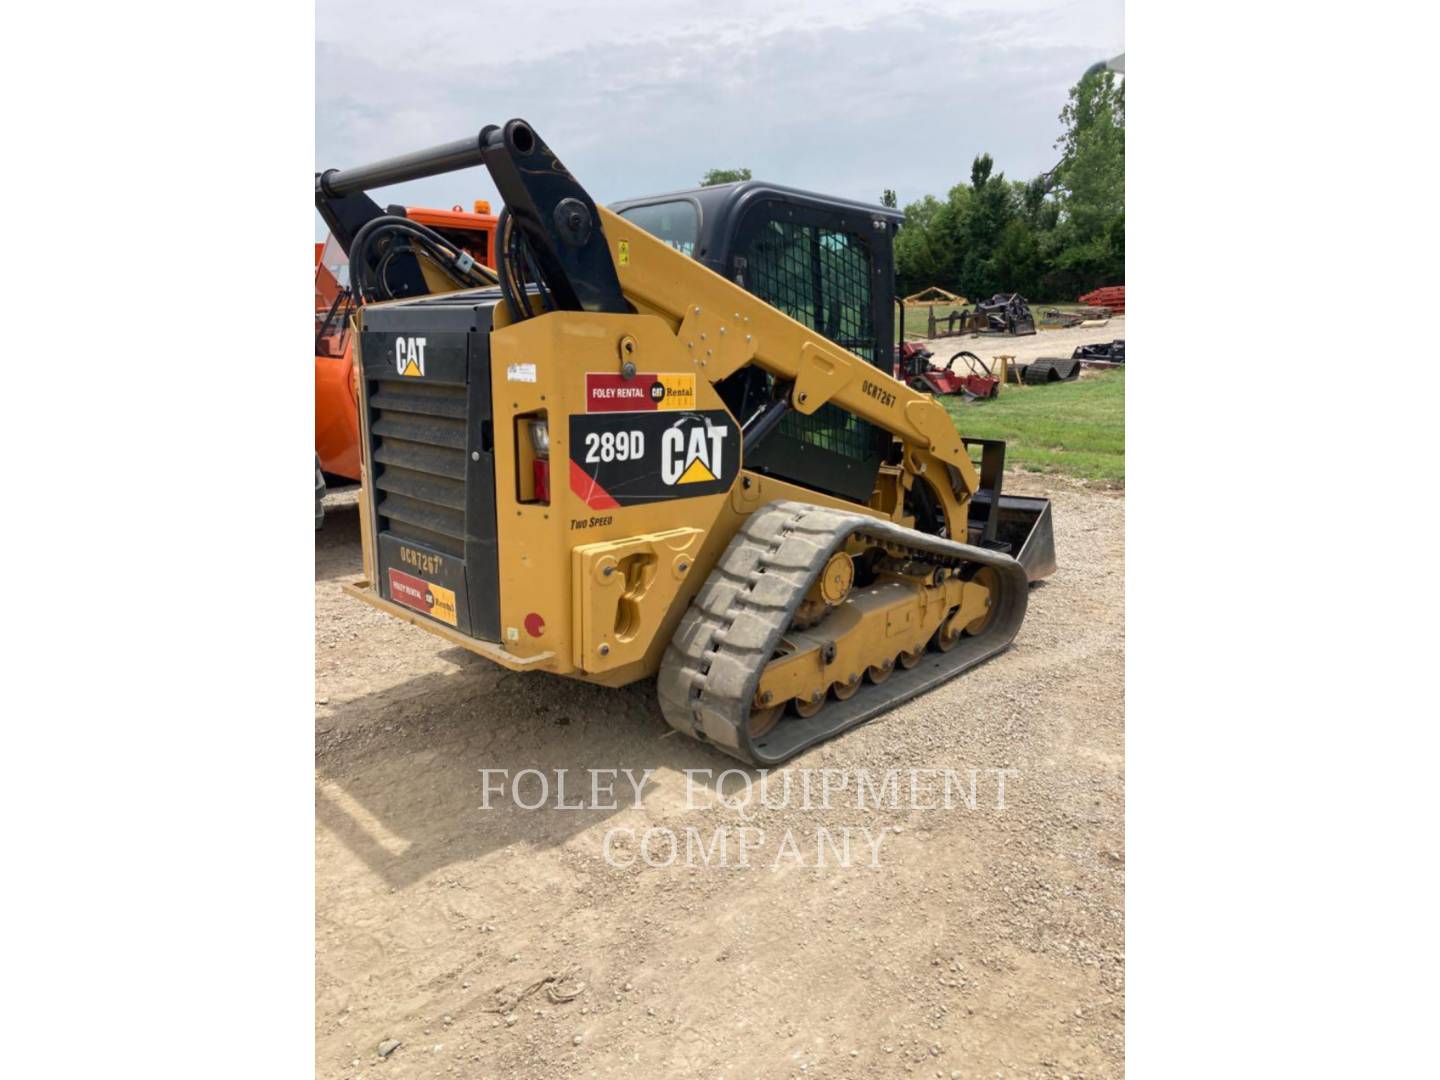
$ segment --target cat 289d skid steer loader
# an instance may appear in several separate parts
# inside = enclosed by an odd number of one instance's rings
[[[318,201],[483,163],[506,205],[497,225],[498,285],[367,305],[359,312],[363,441],[362,547],[366,580],[346,587],[350,595],[515,671],[544,671],[614,687],[654,676],[667,723],[750,764],[774,765],[1006,650],[1023,622],[1029,582],[1054,570],[1049,501],[1001,495],[1003,444],[976,440],[978,463],[940,404],[894,379],[893,212],[752,182],[599,208],[529,125],[515,119],[453,144],[316,178]]]

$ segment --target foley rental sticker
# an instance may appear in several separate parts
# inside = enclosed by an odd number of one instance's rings
[[[586,377],[586,412],[619,412],[694,409],[696,401],[695,375],[691,373],[639,373],[628,379],[618,374],[607,372],[587,372]]]
[[[407,573],[391,568],[388,572],[390,596],[392,600],[453,626],[457,626],[456,597],[452,590],[430,583]]]

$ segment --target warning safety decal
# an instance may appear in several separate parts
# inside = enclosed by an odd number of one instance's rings
[[[592,508],[601,509],[673,499],[710,495],[728,491],[740,470],[740,432],[730,414],[723,410],[678,413],[574,414],[570,420],[570,484],[572,492]]]
[[[457,626],[456,600],[455,593],[451,590],[428,582],[392,568],[388,570],[390,598],[395,602],[403,604],[453,626]]]
[[[616,373],[588,372],[586,376],[586,412],[610,412],[676,410],[692,410],[696,404],[695,374],[691,373],[640,373],[628,379]]]

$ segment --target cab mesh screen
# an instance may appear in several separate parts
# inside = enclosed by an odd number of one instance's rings
[[[871,301],[871,256],[866,243],[856,235],[788,221],[771,220],[754,233],[743,256],[745,286],[764,301],[873,364],[876,344]],[[861,461],[875,454],[874,426],[828,403],[809,416],[791,411],[781,420],[780,433]]]

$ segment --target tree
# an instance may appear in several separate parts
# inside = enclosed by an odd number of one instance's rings
[[[976,156],[972,163],[971,182],[972,189],[979,189],[987,183],[993,169],[993,160],[989,152]]]
[[[898,208],[898,201],[896,193],[893,189],[885,189],[882,193],[880,202],[882,206],[890,208]]]
[[[934,197],[926,195],[923,199],[905,206],[906,223],[896,235],[894,243],[896,266],[897,289],[900,295],[908,295],[931,285],[951,280],[948,268],[943,263],[943,252],[939,245],[935,219],[948,208]]]
[[[1065,131],[1057,142],[1063,156],[1057,167],[1028,181],[1007,181],[988,152],[974,157],[968,183],[955,184],[943,201],[930,196],[905,206],[906,221],[894,241],[897,286],[904,294],[935,284],[978,300],[1000,292],[1019,291],[1033,301],[1072,299],[1096,286],[1124,282],[1124,88],[1109,71],[1083,77],[1072,89],[1060,116]]]
[[[973,191],[968,185],[956,184],[949,192],[943,204],[927,197],[936,207],[929,222],[927,243],[932,256],[932,271],[923,285],[938,284],[953,291],[964,292],[962,280],[962,264],[965,247],[965,233],[973,205]]]
[[[1057,227],[1056,267],[1073,275],[1079,289],[1124,281],[1124,86],[1108,71],[1085,76],[1070,92],[1070,99],[1060,115],[1067,128],[1057,144],[1064,152],[1055,176],[1059,190],[1061,217]]]
[[[984,299],[1002,291],[1015,291],[1015,287],[1002,275],[996,261],[996,253],[1006,229],[1016,213],[1010,186],[1005,180],[1003,173],[993,173],[993,160],[988,153],[977,156],[972,163],[970,209],[959,232],[962,253],[960,261],[959,276],[962,291],[972,299]]]
[[[1028,181],[1015,181],[1011,183],[1012,197],[1018,213],[1032,229],[1041,234],[1048,233],[1054,229],[1059,219],[1060,207],[1058,200],[1050,197],[1051,184],[1048,172]]]
[[[1041,278],[1044,267],[1039,235],[1023,217],[1014,217],[1004,227],[993,255],[992,268],[996,281],[1002,283],[996,291],[1019,292],[1029,298],[1038,298],[1042,290]]]
[[[711,186],[733,182],[750,180],[752,176],[750,168],[726,169],[711,168],[700,181],[700,186]]]

